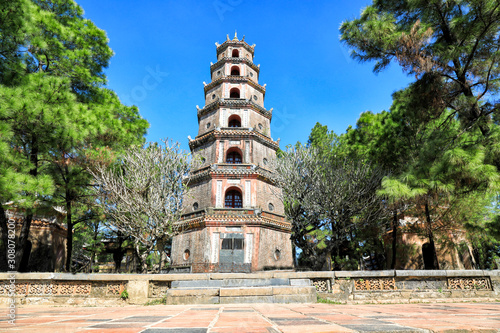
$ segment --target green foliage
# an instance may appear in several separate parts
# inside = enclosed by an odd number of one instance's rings
[[[35,205],[55,205],[65,207],[68,232],[68,257],[65,269],[70,270],[72,246],[73,224],[83,220],[80,215],[88,214],[85,209],[92,200],[89,190],[90,178],[87,168],[103,159],[111,159],[131,144],[143,144],[148,122],[141,118],[136,107],[128,107],[121,103],[115,93],[104,87],[106,80],[104,72],[113,53],[109,47],[106,34],[83,16],[83,10],[72,0],[13,0],[0,3],[0,200],[2,204],[11,200],[17,207],[25,207],[27,216],[18,245],[18,254],[22,255]],[[3,219],[0,219],[0,225],[4,230]]]
[[[120,295],[120,298],[123,300],[127,300],[129,298],[129,294],[126,289],[122,291]]]
[[[149,301],[144,304],[145,306],[162,305],[166,305],[167,303],[167,297],[166,295],[160,299],[156,299]]]
[[[276,165],[277,175],[276,180],[282,189],[283,200],[287,217],[292,221],[293,230],[292,239],[294,245],[300,248],[299,264],[313,269],[357,269],[363,256],[372,255],[376,258],[382,251],[379,235],[387,217],[381,201],[376,194],[383,173],[360,156],[348,156],[344,140],[318,123],[312,130],[307,146],[298,145],[281,153]]]
[[[498,192],[500,159],[500,139],[498,94],[500,87],[499,47],[500,7],[495,0],[450,1],[438,0],[432,2],[403,0],[388,1],[374,0],[371,6],[364,9],[359,18],[344,22],[340,29],[342,41],[353,49],[352,56],[361,62],[375,61],[374,72],[380,72],[392,62],[398,63],[407,74],[415,75],[416,79],[410,86],[394,94],[391,110],[378,113],[366,112],[359,117],[355,128],[349,127],[345,135],[338,137],[317,123],[313,129],[307,145],[317,149],[317,154],[323,156],[347,156],[353,160],[364,160],[385,171],[386,175],[381,181],[377,192],[381,201],[392,213],[393,259],[397,255],[396,239],[399,226],[398,217],[403,214],[418,218],[422,235],[428,237],[433,249],[435,231],[453,228],[467,229],[469,241],[475,244],[475,258],[481,268],[493,262],[497,242],[499,214],[488,208],[492,195]],[[349,265],[348,259],[341,256],[334,261],[346,261],[343,265]],[[343,204],[339,211],[349,210],[349,205]],[[315,237],[321,238],[325,230],[321,229]],[[381,238],[380,229],[371,234]],[[354,250],[357,244],[344,244]],[[326,174],[327,168],[315,172]],[[325,242],[318,242],[318,248],[322,248]],[[333,185],[324,178],[321,182]]]
[[[487,198],[498,189],[500,160],[497,94],[500,88],[499,48],[500,6],[493,0],[465,1],[436,1],[430,2],[404,0],[388,1],[374,0],[372,5],[364,9],[360,17],[343,23],[341,27],[341,40],[353,49],[352,56],[361,61],[376,61],[374,72],[382,71],[394,60],[408,73],[416,76],[416,81],[407,88],[394,94],[391,109],[377,114],[366,112],[361,115],[355,128],[350,127],[345,135],[338,137],[319,123],[313,128],[308,143],[321,156],[347,156],[354,160],[365,159],[388,174],[382,181],[377,192],[387,208],[393,211],[393,236],[395,240],[399,214],[407,213],[423,222],[422,231],[434,248],[434,232],[439,229],[454,227],[467,228],[471,236],[474,228],[486,229],[488,225],[498,225],[495,218],[484,219]],[[293,204],[284,205],[287,210],[301,208],[299,216],[309,221],[308,228],[299,228],[318,240],[317,249],[325,248],[326,230],[322,228],[312,231],[310,227],[325,217],[310,216],[315,207],[303,207],[306,195],[292,200]],[[303,156],[297,160],[303,165],[296,164],[303,175],[294,181],[297,185],[312,174],[327,174],[332,167],[306,172],[308,159]],[[344,204],[335,211],[349,211],[349,204]],[[334,188],[324,177],[319,182]],[[319,192],[328,199],[327,190]],[[286,153],[280,153],[280,159],[287,158]],[[356,248],[355,244],[346,245],[349,249]],[[343,257],[336,257],[334,261],[343,261]],[[393,247],[394,259],[398,249]],[[285,196],[294,194],[285,190]]]
[[[346,136],[352,152],[364,155],[378,165],[389,170],[391,174],[383,179],[378,194],[399,214],[403,213],[420,219],[422,228],[414,230],[429,238],[430,243],[434,242],[434,232],[443,228],[468,227],[480,221],[479,215],[485,210],[485,201],[477,199],[487,197],[498,188],[499,174],[496,166],[491,164],[487,146],[491,145],[491,140],[485,140],[478,129],[464,131],[458,118],[453,116],[453,111],[447,110],[438,114],[429,114],[422,111],[428,107],[415,100],[419,93],[416,83],[393,95],[394,101],[390,111],[375,115],[368,113],[363,114],[358,122],[358,127],[347,132]],[[474,199],[478,204],[469,204]]]
[[[500,8],[496,0],[475,0],[453,1],[436,0],[431,2],[425,1],[397,0],[393,1],[374,0],[371,6],[366,7],[359,18],[343,22],[340,29],[342,41],[353,49],[352,56],[362,62],[369,61],[376,61],[374,72],[381,71],[394,61],[400,65],[405,72],[415,75],[422,91],[417,97],[432,107],[424,110],[440,113],[449,107],[459,119],[462,127],[467,131],[479,128],[483,135],[488,135],[491,128],[492,115],[498,113],[498,105],[495,98],[500,88],[498,60],[500,56],[498,33],[500,26]],[[424,90],[429,93],[425,99]]]

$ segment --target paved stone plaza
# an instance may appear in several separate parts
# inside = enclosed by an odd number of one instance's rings
[[[42,333],[79,332],[161,333],[242,332],[291,332],[440,332],[500,332],[500,303],[436,303],[434,304],[395,304],[361,305],[311,304],[291,304],[285,305],[269,304],[201,305],[171,305],[111,307],[31,306],[18,308],[15,326],[7,324],[4,313],[0,323],[0,331],[10,331]]]

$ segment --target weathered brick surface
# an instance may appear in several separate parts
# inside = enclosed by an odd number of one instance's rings
[[[261,228],[259,237],[260,241],[257,270],[293,268],[292,253],[292,247],[290,239],[290,234],[276,231],[271,229]],[[280,253],[280,258],[276,257],[277,249]]]
[[[209,104],[223,97],[223,90],[222,86],[217,86],[207,92],[205,96],[205,104]],[[214,94],[215,96],[215,98],[211,98],[213,97]]]
[[[210,248],[210,241],[208,237],[208,231],[205,229],[180,234],[173,238],[172,244],[172,248],[177,250],[172,252],[171,256],[172,264],[175,265],[191,265],[195,262],[209,262]],[[189,250],[189,256],[187,259],[184,252]]]

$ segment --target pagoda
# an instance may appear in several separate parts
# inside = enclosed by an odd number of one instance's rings
[[[182,218],[173,226],[177,232],[172,241],[171,264],[177,268],[189,268],[189,272],[250,272],[274,269],[289,269],[293,267],[291,236],[291,224],[285,219],[283,204],[276,195],[280,189],[272,182],[272,163],[280,144],[271,138],[272,109],[268,110],[264,107],[266,87],[259,84],[260,66],[253,63],[255,45],[250,45],[235,35],[232,41],[228,36],[226,41],[220,45],[216,42],[217,62],[210,66],[211,80],[208,84],[204,82],[205,106],[197,109],[199,129],[195,139],[189,138],[189,145],[194,159],[199,162],[186,180],[189,190],[183,201],[184,208]]]

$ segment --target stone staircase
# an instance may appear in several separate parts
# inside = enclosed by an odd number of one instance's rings
[[[183,280],[171,281],[171,287],[166,294],[166,300],[167,304],[220,304],[243,303],[308,303],[317,302],[316,289],[312,284],[310,279],[272,278],[269,279],[235,278],[229,279]]]

